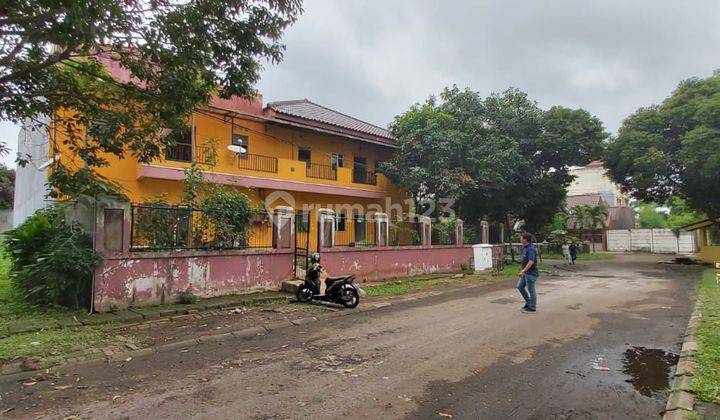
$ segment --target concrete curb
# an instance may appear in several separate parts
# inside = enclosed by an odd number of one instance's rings
[[[679,359],[671,386],[671,392],[670,392],[663,417],[664,420],[672,420],[689,419],[694,418],[693,411],[695,396],[690,391],[695,368],[693,358],[698,346],[695,340],[695,335],[701,316],[698,303],[696,303],[686,329]]]

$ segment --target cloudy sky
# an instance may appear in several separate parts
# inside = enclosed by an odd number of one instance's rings
[[[266,101],[306,98],[384,127],[397,113],[452,84],[477,90],[484,96],[514,86],[525,91],[543,107],[554,105],[584,108],[601,119],[609,131],[615,132],[625,117],[641,106],[659,102],[668,95],[680,80],[694,76],[707,76],[720,66],[720,3],[716,0],[617,0],[613,1],[541,0],[434,0],[305,0],[305,12],[284,38],[287,49],[284,61],[277,66],[268,66],[258,87]],[[15,146],[18,127],[0,121],[0,138]],[[12,163],[14,156],[3,159]]]

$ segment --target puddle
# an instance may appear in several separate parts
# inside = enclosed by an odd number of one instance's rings
[[[649,397],[654,393],[669,388],[669,379],[671,368],[678,363],[679,356],[672,353],[667,353],[661,349],[650,349],[643,347],[634,347],[627,349],[624,355],[623,362],[624,367],[623,372],[631,377],[626,381],[632,383],[635,389],[641,394]]]

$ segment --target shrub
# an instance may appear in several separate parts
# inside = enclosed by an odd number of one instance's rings
[[[432,224],[432,244],[454,244],[455,240],[455,234],[458,223],[457,219],[453,218],[446,218],[436,223]]]
[[[192,304],[197,303],[199,299],[196,295],[189,291],[187,291],[182,293],[179,297],[178,302],[181,304]]]
[[[4,243],[10,253],[12,262],[12,279],[25,298],[33,304],[77,308],[90,302],[94,272],[102,260],[101,256],[93,250],[91,238],[76,224],[66,223],[62,209],[56,206],[38,211],[20,226],[5,233]]]
[[[254,213],[250,200],[245,194],[239,192],[218,190],[212,193],[203,200],[199,207],[204,213],[204,218],[212,232],[212,241],[206,244],[210,247],[225,248],[241,247],[246,246]],[[201,223],[198,227],[202,229],[203,235],[207,234],[207,226],[202,226],[206,223]]]

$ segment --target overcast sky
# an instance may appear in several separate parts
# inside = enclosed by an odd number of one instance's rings
[[[453,84],[478,91],[484,96],[513,86],[524,90],[544,108],[554,105],[584,108],[601,119],[609,131],[615,132],[624,118],[639,107],[662,101],[682,79],[694,76],[707,77],[720,65],[720,2],[716,0],[699,1],[655,0],[580,1],[576,0],[538,1],[478,0],[429,1],[421,0],[365,0],[361,1],[305,0],[305,12],[283,38],[287,48],[284,61],[276,66],[268,65],[258,86],[266,101],[305,98],[384,127],[400,112]],[[0,121],[0,138],[15,147],[18,127]],[[15,153],[3,161],[13,162]]]

